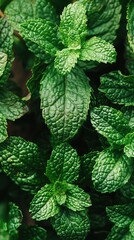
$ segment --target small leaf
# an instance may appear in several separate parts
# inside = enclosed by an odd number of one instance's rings
[[[54,194],[53,185],[47,184],[45,186],[41,188],[34,197],[31,203],[30,204],[30,211],[33,219],[36,219],[38,221],[44,220],[54,216],[55,215],[59,212],[59,207],[55,199]]]
[[[92,37],[92,38],[83,43],[82,46],[80,53],[80,60],[84,61],[88,60],[89,62],[90,60],[94,61],[106,63],[112,63],[116,61],[116,53],[115,48],[111,44],[100,38],[96,37]]]
[[[134,133],[130,133],[126,135],[125,140],[125,145],[124,150],[125,154],[129,157],[134,157]]]
[[[8,136],[7,131],[7,122],[5,118],[1,113],[0,115],[0,143],[4,141]]]
[[[69,183],[71,183],[77,180],[78,177],[80,164],[78,155],[77,154],[76,150],[73,149],[69,144],[65,143],[57,146],[56,147],[52,152],[50,159],[49,161],[48,159],[46,170],[46,174],[50,181],[53,182],[57,181],[57,180],[61,181],[65,181]]]
[[[13,203],[9,203],[9,207],[8,224],[7,223],[8,231],[9,235],[17,235],[18,233],[18,229],[20,225],[21,227],[22,217],[22,212],[20,211],[18,206]]]
[[[108,148],[101,152],[99,156],[96,160],[96,162],[93,169],[92,176],[93,183],[96,190],[101,192],[104,193],[109,192],[113,192],[120,188],[127,183],[130,178],[133,171],[133,162],[132,158],[128,158],[124,153],[114,149],[114,151],[112,148]]]
[[[5,67],[7,63],[7,54],[0,52],[0,77],[1,77],[5,69]]]
[[[130,231],[132,236],[134,237],[134,220],[133,220],[130,225],[129,228]]]
[[[133,50],[134,53],[134,27],[133,29],[134,25],[133,26],[134,22],[134,4],[133,0],[130,0],[128,5],[127,14],[128,24],[127,22],[128,34],[128,39],[130,46]]]

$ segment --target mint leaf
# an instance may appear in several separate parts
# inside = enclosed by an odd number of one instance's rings
[[[109,192],[113,192],[122,187],[123,185],[127,183],[130,178],[133,171],[133,162],[132,158],[128,158],[122,151],[118,150],[113,150],[112,148],[108,148],[101,152],[99,156],[96,160],[96,162],[93,169],[92,176],[93,183],[96,190],[101,192],[104,193]]]
[[[5,67],[7,63],[7,54],[0,52],[0,77],[1,77],[4,71]]]
[[[131,107],[123,107],[121,110],[123,113],[126,119],[128,119],[128,122],[130,123],[128,123],[131,129],[133,130],[134,128],[134,109],[131,105]]]
[[[5,9],[5,13],[9,22],[12,26],[14,29],[19,31],[20,29],[20,24],[24,21],[28,19],[33,17],[34,15],[34,5],[31,0],[14,0],[10,2]]]
[[[59,235],[61,239],[72,240],[82,240],[86,239],[86,237],[89,231],[90,225],[89,220],[86,213],[84,211],[78,212],[74,212],[70,210],[66,209],[62,210],[56,215],[56,216],[52,218],[52,224],[57,233],[58,237]]]
[[[24,114],[28,112],[28,108],[23,100],[20,99],[20,98],[10,91],[9,91],[6,89],[0,88],[0,112],[6,119],[14,121],[14,120],[19,118],[24,115]]]
[[[134,75],[126,76],[120,73],[119,71],[113,72],[112,72],[101,77],[101,85],[99,89],[99,90],[105,94],[107,98],[111,100],[113,103],[118,104],[123,104],[126,106],[134,106],[134,98],[133,94],[134,90]]]
[[[133,240],[133,237],[130,232],[128,227],[124,228],[120,228],[116,226],[114,226],[106,239],[107,240]]]
[[[4,141],[8,136],[7,131],[7,122],[5,118],[1,113],[0,115],[0,143]]]
[[[134,157],[134,133],[130,133],[126,135],[125,140],[125,145],[124,150],[125,154],[129,157]]]
[[[85,7],[81,3],[77,1],[75,3],[67,5],[67,7],[65,7],[62,13],[61,18],[59,29],[59,36],[64,46],[65,45],[66,47],[79,48],[80,48],[80,38],[82,41],[85,37],[87,33],[87,24],[86,26],[87,20],[86,11]]]
[[[128,34],[128,39],[130,46],[133,50],[134,52],[134,27],[133,29],[134,25],[133,27],[134,21],[134,2],[131,0],[130,0],[128,5],[127,14],[128,24],[127,22]]]
[[[29,40],[39,46],[39,48],[44,49],[44,51],[52,56],[54,56],[58,49],[57,29],[57,25],[49,20],[41,19],[32,19],[26,21],[21,24],[21,28],[20,32],[24,38],[24,39]]]
[[[133,209],[134,211],[134,204],[128,203],[130,204],[126,203],[128,204],[118,205],[116,205],[108,207],[106,209],[107,214],[111,222],[113,222],[116,226],[121,227],[126,227],[130,225],[133,220],[134,216]]]
[[[18,206],[13,203],[9,203],[9,212],[8,219],[9,219],[7,224],[8,232],[10,236],[18,235],[18,229],[20,225],[21,227],[22,217],[23,219],[22,215],[22,212],[20,211]]]
[[[70,72],[73,67],[74,69],[74,67],[77,62],[77,60],[79,56],[79,50],[75,50],[67,48],[57,52],[56,55],[54,67],[55,65],[55,67],[58,71],[60,73],[64,75],[68,72]]]
[[[134,59],[134,54],[133,50],[130,46],[129,41],[128,43],[128,39],[127,38],[126,45],[125,54],[126,66],[128,70],[131,75],[134,75],[134,63],[133,65]]]
[[[62,181],[66,181],[70,183],[74,182],[76,181],[78,177],[80,164],[78,155],[77,154],[76,150],[73,149],[69,144],[65,143],[57,146],[56,147],[52,152],[50,159],[50,160],[47,161],[46,174],[50,181],[53,182],[58,181],[56,180]]]
[[[118,144],[120,145],[124,144],[124,138],[126,134],[130,131],[127,120],[124,116],[122,112],[111,107],[105,106],[95,107],[91,112],[91,122],[97,131],[105,137],[106,137],[110,144]]]
[[[90,100],[91,91],[91,87],[89,86],[88,79],[84,73],[84,72],[77,68],[75,68],[67,75],[63,76],[57,73],[56,68],[55,70],[51,65],[46,71],[42,78],[41,83],[40,95],[41,99],[41,104],[42,114],[44,118],[46,123],[50,129],[51,132],[57,140],[61,141],[65,141],[73,137],[77,132],[80,127],[87,116]]]
[[[47,219],[54,216],[55,215],[59,212],[59,207],[55,199],[54,194],[53,185],[49,184],[50,185],[46,184],[45,186],[41,188],[34,197],[31,203],[30,204],[30,211],[33,219],[35,219],[39,221]]]
[[[85,191],[77,186],[70,184],[69,183],[67,189],[66,193],[66,197],[65,206],[73,211],[81,211],[85,209],[85,208],[90,206],[92,205],[91,202],[90,198],[88,194],[84,192]]]
[[[134,220],[133,220],[130,225],[129,228],[131,234],[134,238]]]
[[[134,174],[132,174],[131,178],[129,180],[120,190],[122,195],[127,198],[130,199],[134,199]]]
[[[47,238],[47,233],[45,229],[35,225],[36,226],[28,226],[28,227],[26,226],[22,228],[21,229],[20,234],[21,238],[20,239],[35,240],[46,240]]]
[[[82,47],[80,53],[80,60],[84,61],[88,60],[89,61],[91,60],[99,62],[107,63],[112,63],[116,61],[116,53],[115,49],[111,44],[100,38],[96,37],[92,37],[92,38],[86,41],[82,44]]]

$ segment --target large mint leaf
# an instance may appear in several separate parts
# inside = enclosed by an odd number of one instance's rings
[[[134,52],[134,4],[133,0],[130,0],[128,6],[127,13],[128,25],[127,23],[128,33],[128,39],[130,46],[133,50]]]
[[[127,76],[126,76],[122,74],[118,71],[119,72],[112,72],[101,77],[101,85],[99,89],[99,90],[105,94],[108,99],[109,99],[114,103],[120,104],[124,104],[126,106],[134,106],[134,77],[133,75]]]
[[[60,51],[57,51],[55,61],[55,65],[54,63],[55,68],[59,71],[58,72],[64,75],[69,72],[70,72],[73,67],[74,67],[77,62],[77,60],[79,57],[79,50],[75,50],[67,48]]]
[[[82,2],[86,8],[87,12],[88,20],[88,25],[89,35],[90,37],[95,36],[101,37],[102,38],[107,41],[112,43],[115,40],[116,36],[116,30],[118,29],[120,21],[121,15],[120,10],[121,12],[121,5],[119,1],[120,0],[102,0],[104,1],[96,0],[91,0],[93,1],[85,0],[80,0],[81,4]]]
[[[33,17],[34,15],[34,5],[32,1],[30,0],[14,0],[10,2],[7,6],[5,10],[5,13],[9,22],[15,30],[19,30],[20,28],[20,24],[24,21],[28,19]]]
[[[116,226],[114,226],[111,230],[111,231],[107,237],[106,240],[133,240],[133,236],[132,236],[131,232],[130,232],[128,227],[124,228],[120,228]]]
[[[26,239],[27,240],[46,240],[47,238],[47,233],[45,229],[37,226],[36,225],[34,226],[30,226],[28,227],[26,226],[20,229],[20,240]]]
[[[45,186],[41,188],[34,197],[30,205],[30,210],[32,217],[33,218],[39,221],[42,220],[48,219],[48,218],[52,217],[58,213],[59,211],[60,210],[58,205],[54,196],[54,192],[53,185],[49,184],[50,185],[46,184]]]
[[[62,13],[61,18],[59,29],[59,36],[62,42],[66,47],[79,48],[80,48],[81,44],[81,40],[84,38],[87,33],[87,24],[86,26],[87,20],[86,11],[85,7],[81,3],[77,1],[76,3],[70,4],[66,7],[64,9]]]
[[[8,136],[7,131],[7,122],[5,118],[1,113],[0,115],[0,143],[4,141]]]
[[[85,209],[87,207],[91,206],[91,202],[90,198],[88,194],[84,192],[85,191],[77,186],[70,184],[69,183],[67,188],[66,195],[66,199],[65,203],[66,207],[74,211],[81,211]]]
[[[61,239],[72,240],[85,240],[90,228],[90,225],[89,220],[86,213],[82,211],[80,212],[74,212],[70,210],[66,209],[62,210],[56,216],[52,218],[52,224],[57,233],[58,237],[59,235]]]
[[[132,133],[130,133],[126,135],[125,140],[125,145],[124,150],[125,154],[129,157],[134,157],[134,132]]]
[[[35,192],[42,186],[45,180],[44,172],[42,168],[43,167],[41,161],[40,157],[39,150],[36,144],[27,141],[19,137],[11,137],[6,141],[0,144],[0,161],[2,165],[2,167],[5,173],[17,184],[24,190],[28,191]]]
[[[109,192],[113,192],[120,188],[127,183],[130,178],[133,171],[133,162],[132,158],[128,158],[123,152],[118,150],[114,150],[110,148],[108,148],[101,152],[99,156],[96,160],[96,162],[93,169],[92,176],[93,183],[96,190],[101,192],[104,193]]]
[[[125,135],[131,130],[129,128],[127,119],[124,117],[122,112],[111,107],[107,106],[101,106],[94,108],[91,112],[91,122],[97,131],[105,137],[106,137],[108,141],[112,144],[113,143],[122,145],[123,143],[124,145],[124,139]]]
[[[49,20],[41,19],[30,19],[32,20],[28,20],[21,24],[21,28],[20,32],[24,38],[24,39],[29,40],[34,43],[36,44],[47,53],[53,56],[54,56],[56,52],[58,49],[57,30],[57,25]]]
[[[0,18],[0,52],[2,52],[6,54],[7,54],[7,63],[5,67],[5,69],[2,76],[0,78],[0,82],[3,83],[7,80],[10,74],[11,65],[13,58],[12,48],[13,46],[13,30],[12,28],[8,22],[6,18]]]
[[[45,121],[54,137],[61,141],[64,141],[73,137],[77,132],[80,127],[87,116],[90,100],[91,91],[91,87],[89,86],[88,79],[84,73],[84,72],[77,68],[73,69],[71,72],[64,76],[58,74],[56,70],[52,66],[47,69],[42,78],[41,83],[41,87],[40,92],[41,102],[42,114],[45,120]]]
[[[115,49],[111,44],[100,38],[96,37],[92,37],[92,38],[86,41],[82,44],[82,47],[80,53],[80,60],[84,61],[88,60],[89,61],[91,60],[99,62],[108,63],[112,63],[116,61],[116,53]]]
[[[5,67],[7,63],[7,54],[0,52],[0,77],[1,77],[5,69]]]
[[[24,114],[28,112],[28,108],[23,100],[16,95],[10,91],[9,91],[6,89],[0,88],[0,112],[6,119],[14,121],[14,120],[19,118],[24,115]]]
[[[121,227],[126,227],[130,225],[134,218],[134,204],[130,204],[132,203],[128,204],[118,205],[111,206],[106,208],[106,211],[110,221],[114,223],[116,226]]]
[[[50,159],[47,163],[46,174],[51,182],[55,182],[57,180],[62,181],[66,181],[70,183],[71,183],[77,180],[79,172],[80,165],[79,158],[77,154],[76,150],[73,149],[69,144],[65,143],[65,144],[58,145],[52,152]]]

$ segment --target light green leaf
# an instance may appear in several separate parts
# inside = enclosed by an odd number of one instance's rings
[[[107,106],[102,106],[94,108],[91,112],[91,122],[97,131],[105,137],[106,137],[110,144],[117,144],[121,145],[124,144],[124,138],[126,134],[130,131],[127,120],[124,116],[122,112],[111,107]]]
[[[61,239],[72,240],[85,240],[90,228],[90,225],[88,217],[86,213],[82,211],[78,212],[74,212],[70,210],[64,209],[65,210],[61,210],[56,216],[52,218],[52,224],[57,233],[58,237],[59,235]]]
[[[79,58],[79,50],[75,50],[67,48],[57,52],[56,55],[55,61],[54,65],[58,72],[64,75],[69,72],[70,72],[73,67],[74,69],[74,67],[77,62],[78,56]]]
[[[92,205],[91,203],[90,196],[86,193],[85,193],[83,189],[82,189],[77,186],[70,184],[68,184],[68,187],[66,193],[66,199],[65,206],[73,211],[81,211],[88,207]]]
[[[134,220],[133,220],[130,225],[129,228],[131,234],[134,238]]]
[[[20,32],[24,38],[25,40],[29,40],[39,46],[39,48],[44,49],[45,52],[53,56],[54,56],[58,49],[57,29],[57,25],[54,23],[46,19],[33,19],[25,21],[21,24],[21,28]]]
[[[22,239],[31,240],[46,240],[47,238],[47,233],[45,229],[35,225],[36,226],[28,226],[28,227],[26,226],[22,228],[21,227],[20,235],[21,233],[21,237]]]
[[[106,208],[106,211],[110,221],[114,223],[116,226],[121,227],[128,227],[131,223],[133,221],[134,215],[134,204],[128,203],[130,204],[117,205],[111,206]]]
[[[19,208],[18,206],[13,203],[9,203],[9,211],[8,220],[9,218],[7,225],[9,235],[13,236],[18,234],[18,229],[20,225],[21,227],[22,217],[23,219],[22,213]]]
[[[4,141],[8,136],[7,131],[7,122],[5,118],[1,113],[0,115],[0,143]]]
[[[79,41],[84,39],[87,33],[87,24],[86,26],[87,20],[86,11],[85,7],[81,3],[77,1],[72,4],[67,5],[67,7],[65,7],[62,13],[61,18],[59,29],[59,37],[60,37],[62,42],[66,47],[79,48],[80,48],[81,44],[81,41]]]
[[[134,4],[133,0],[130,0],[128,6],[127,12],[127,16],[128,24],[127,22],[128,35],[128,39],[130,46],[133,50],[134,52]]]
[[[107,240],[133,240],[133,237],[130,232],[128,227],[126,228],[120,228],[116,226],[114,226],[111,230],[111,231],[106,239]]]
[[[84,61],[88,60],[89,61],[91,60],[99,62],[108,63],[112,63],[116,61],[116,52],[115,48],[111,44],[100,38],[96,37],[92,37],[92,38],[86,41],[82,44],[82,46],[80,54],[80,60]]]
[[[0,77],[1,77],[5,69],[5,67],[7,63],[7,54],[0,52]]]
[[[103,75],[101,78],[101,85],[99,89],[99,90],[105,94],[107,98],[111,100],[113,103],[118,104],[123,104],[126,106],[134,106],[134,77],[133,75],[127,76],[123,75],[120,71],[116,71]]]
[[[131,48],[129,43],[128,40],[129,39],[127,39],[125,47],[126,47],[125,52],[125,56],[126,66],[128,70],[131,75],[134,75],[134,52],[132,48]]]
[[[50,185],[46,184],[45,186],[41,188],[34,197],[31,203],[30,204],[30,211],[33,219],[36,219],[38,221],[44,220],[49,218],[52,217],[58,213],[59,213],[59,209],[60,210],[55,198],[54,195],[53,185],[49,184]]]
[[[46,174],[49,179],[51,182],[55,182],[57,180],[61,181],[65,181],[71,183],[76,181],[78,177],[80,165],[79,158],[77,154],[76,150],[73,149],[69,144],[65,143],[57,146],[56,147],[52,152],[50,159],[50,160],[47,161]]]
[[[130,133],[126,135],[125,140],[125,145],[124,150],[125,154],[129,157],[134,157],[134,133]]]
[[[32,1],[30,0],[12,0],[7,6],[5,10],[5,13],[9,22],[15,30],[20,30],[20,24],[24,21],[30,18],[34,17],[34,5]]]
[[[113,148],[108,148],[101,152],[99,156],[96,160],[96,162],[93,169],[92,176],[93,183],[96,190],[101,192],[104,193],[109,192],[113,192],[120,188],[127,183],[130,178],[133,171],[133,162],[132,158],[128,158],[124,153],[119,150],[111,149]]]
[[[67,75],[63,76],[57,73],[56,68],[55,70],[51,65],[46,71],[41,81],[41,87],[40,92],[41,104],[42,114],[44,118],[46,123],[50,129],[51,132],[57,140],[61,141],[65,141],[71,138],[75,135],[82,124],[84,120],[86,120],[87,115],[90,101],[91,91],[91,87],[89,86],[88,79],[84,73],[84,72],[77,68],[75,68]]]

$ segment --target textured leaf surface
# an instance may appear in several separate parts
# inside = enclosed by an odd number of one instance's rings
[[[116,190],[120,188],[127,183],[130,178],[133,171],[133,162],[131,158],[129,158],[123,153],[117,150],[114,150],[114,151],[110,148],[103,151],[102,151],[97,159],[93,169],[92,175],[92,179],[94,184],[95,189],[103,193],[116,191]]]
[[[126,228],[120,228],[116,226],[114,226],[106,239],[107,240],[133,240],[133,237],[130,232],[128,227]]]
[[[123,107],[121,110],[123,113],[126,119],[128,119],[129,125],[132,130],[134,129],[134,110],[133,106],[129,107]]]
[[[29,240],[46,240],[47,238],[47,233],[45,229],[37,226],[30,226],[28,227],[23,227],[20,232],[20,240],[26,239]]]
[[[8,136],[7,131],[7,122],[5,118],[1,113],[0,115],[0,143],[4,141]]]
[[[53,56],[54,56],[56,52],[58,49],[57,30],[57,25],[54,23],[46,19],[30,19],[32,20],[28,20],[21,24],[21,28],[20,32],[24,38],[24,39],[29,40],[38,45],[41,49],[43,48],[45,52]]]
[[[131,178],[129,180],[120,190],[124,197],[128,198],[129,199],[134,199],[134,174],[132,174]]]
[[[126,44],[125,55],[126,65],[126,66],[130,74],[134,75],[134,52],[132,48],[131,48],[129,43],[127,39]]]
[[[7,55],[4,53],[0,52],[0,77],[1,77],[4,71],[5,67],[7,63]]]
[[[9,22],[15,30],[20,30],[20,24],[24,21],[28,19],[33,17],[34,15],[34,5],[31,0],[14,0],[10,2],[7,6],[5,10],[5,13],[7,17]]]
[[[58,71],[60,73],[64,75],[68,72],[70,72],[73,67],[74,69],[74,67],[77,62],[77,60],[79,56],[79,50],[73,50],[68,48],[57,52],[56,55],[54,67],[55,65],[55,67]]]
[[[80,38],[81,39],[82,40],[85,36],[87,33],[87,27],[86,22],[87,24],[86,10],[84,6],[80,2],[76,2],[72,4],[70,4],[66,7],[64,9],[62,13],[61,18],[59,29],[59,35],[63,44],[67,47],[79,48],[80,47]]]
[[[49,67],[46,72],[42,78],[41,85],[40,93],[41,101],[42,114],[45,120],[45,121],[54,137],[61,141],[64,141],[73,137],[77,132],[83,122],[86,118],[88,111],[90,101],[91,89],[88,83],[88,80],[84,72],[77,68],[73,70],[68,74],[64,76],[58,74],[56,70],[52,67]]]
[[[134,238],[134,220],[133,220],[130,225],[129,228],[131,234]]]
[[[55,182],[57,180],[62,181],[66,181],[70,183],[71,183],[77,180],[79,172],[80,165],[79,158],[77,154],[76,150],[73,149],[69,144],[65,143],[65,144],[58,145],[52,152],[50,159],[47,163],[46,174],[51,182]]]
[[[90,225],[89,220],[85,212],[74,212],[70,210],[65,209],[55,216],[52,220],[52,224],[57,233],[58,237],[59,235],[61,239],[72,240],[84,240],[86,237],[89,231]]]
[[[127,119],[124,117],[122,112],[111,107],[105,106],[95,107],[91,112],[91,120],[92,124],[99,133],[106,137],[109,142],[111,143],[120,144],[120,145],[124,143],[124,139],[125,135],[131,130],[129,128]]]
[[[74,211],[81,211],[85,209],[87,207],[91,206],[91,203],[90,198],[88,194],[84,192],[85,191],[77,186],[70,184],[69,183],[68,188],[66,192],[66,196],[67,195],[65,204],[67,208],[68,208]]]
[[[128,5],[127,14],[128,22],[127,26],[128,30],[128,39],[130,46],[133,50],[134,52],[134,4],[133,0],[130,0]]]
[[[1,153],[0,157],[0,161],[2,165],[4,171],[14,182],[20,186],[23,190],[36,192],[42,185],[42,183],[44,180],[43,174],[40,173],[43,171],[39,168],[42,168],[40,159],[39,150],[36,144],[27,141],[19,137],[10,137],[7,141],[3,142],[0,146],[0,153]],[[38,173],[37,171],[38,168]]]
[[[110,73],[105,75],[101,77],[101,85],[99,89],[99,90],[105,94],[108,99],[109,99],[114,103],[123,104],[126,106],[134,106],[134,77],[133,75],[127,76],[124,75],[119,72],[112,72]]]
[[[43,187],[42,187],[34,197],[30,205],[30,210],[32,217],[33,218],[39,221],[47,219],[54,216],[55,215],[59,212],[59,207],[55,199],[54,194],[53,185],[47,184]]]
[[[12,235],[10,236],[17,234],[18,234],[18,229],[20,225],[21,227],[22,217],[23,219],[22,214],[22,213],[19,208],[18,206],[13,203],[9,203],[9,207],[8,224],[7,223],[9,235]]]
[[[92,37],[92,38],[88,40],[82,44],[82,48],[80,54],[80,60],[84,61],[88,60],[89,61],[91,60],[99,62],[108,63],[112,63],[116,61],[116,53],[115,49],[111,44],[100,38],[96,37]]]
[[[125,140],[125,145],[124,150],[125,154],[129,157],[134,157],[134,133],[130,133],[126,135]]]

